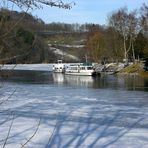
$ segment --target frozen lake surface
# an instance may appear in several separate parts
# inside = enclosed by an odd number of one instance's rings
[[[42,71],[9,71],[5,72],[9,77],[0,78],[0,148],[6,143],[6,148],[19,148],[24,146],[31,148],[80,148],[102,148],[107,147],[114,148],[118,147],[123,148],[128,147],[137,148],[141,147],[148,148],[148,79],[144,79],[136,76],[106,76],[95,78],[87,76],[71,76],[59,74],[53,74],[50,72]]]

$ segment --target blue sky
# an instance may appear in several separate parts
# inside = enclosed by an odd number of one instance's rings
[[[100,24],[102,25],[107,23],[107,15],[108,17],[111,13],[112,12],[122,7],[127,6],[129,10],[133,10],[140,7],[143,3],[144,3],[148,4],[148,0],[63,0],[63,2],[68,2],[75,1],[76,5],[70,10],[65,10],[57,8],[46,7],[46,5],[43,9],[37,10],[33,10],[35,11],[31,12],[35,17],[36,15],[40,18],[47,23],[56,22],[75,23],[81,23],[79,24],[88,23],[95,23]]]

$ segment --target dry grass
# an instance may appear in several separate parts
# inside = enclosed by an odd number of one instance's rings
[[[140,63],[135,63],[137,64],[133,64],[131,65],[126,67],[120,71],[120,73],[129,74],[136,74],[140,73],[144,71],[143,69],[143,65]]]
[[[139,73],[141,75],[139,76],[146,77],[148,78],[148,71],[143,71]]]

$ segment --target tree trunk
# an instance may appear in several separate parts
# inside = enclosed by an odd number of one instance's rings
[[[135,63],[135,54],[134,45],[133,44],[134,44],[132,40],[132,48],[133,59],[133,63]]]
[[[124,52],[124,56],[125,64],[128,64],[128,58],[126,46],[126,40],[125,35],[123,39]]]

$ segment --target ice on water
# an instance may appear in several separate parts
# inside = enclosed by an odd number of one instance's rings
[[[3,86],[0,90],[0,96],[4,101],[10,94],[14,92],[12,96],[0,106],[0,147],[2,147],[8,134],[8,132],[13,119],[13,122],[9,136],[7,140],[6,148],[20,148],[34,133],[38,127],[37,132],[26,145],[26,147],[37,148],[42,148],[46,146],[50,148],[58,148],[56,147],[65,148],[73,147],[75,148],[79,147],[83,148],[88,147],[90,148],[107,147],[115,148],[113,147],[132,147],[136,148],[143,147],[148,147],[148,92],[144,91],[132,91],[119,89],[119,90],[101,88],[95,89],[87,87],[77,87],[70,85],[59,85],[58,83],[44,84],[19,83],[11,82],[5,82]]]

